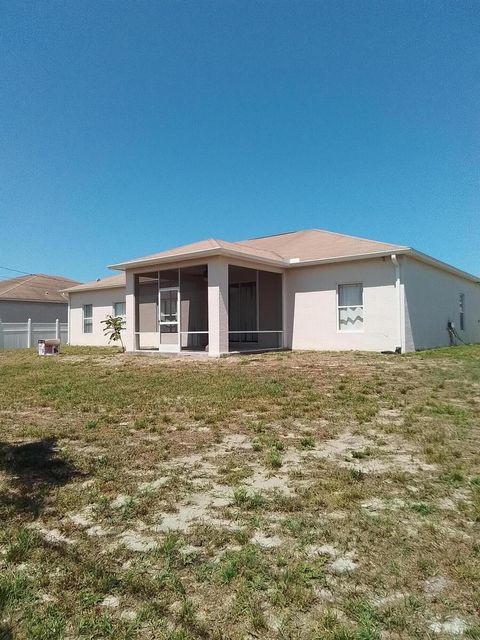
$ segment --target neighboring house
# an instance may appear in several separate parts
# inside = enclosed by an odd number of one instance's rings
[[[480,286],[477,278],[408,247],[368,240],[320,230],[307,230],[236,242],[207,240],[115,265],[123,274],[68,289],[70,301],[70,344],[107,344],[100,322],[109,314],[122,312],[125,301],[125,343],[128,351],[149,351],[172,352],[204,350],[212,357],[231,352],[271,349],[408,351],[450,344],[447,323],[453,323],[460,338],[466,342],[480,342]]]
[[[7,323],[25,323],[29,318],[35,323],[51,323],[57,321],[66,322],[68,313],[68,300],[66,295],[61,292],[66,288],[79,283],[77,281],[59,276],[53,276],[41,274],[31,274],[0,281],[0,321]]]

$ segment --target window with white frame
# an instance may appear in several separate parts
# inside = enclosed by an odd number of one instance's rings
[[[360,282],[353,284],[346,284],[338,285],[337,302],[338,331],[362,331],[364,319],[363,296],[363,286]]]
[[[460,292],[459,297],[459,327],[461,331],[465,330],[465,294]]]
[[[87,304],[83,306],[83,333],[93,333],[93,304]]]
[[[126,312],[126,303],[124,302],[114,302],[113,307],[113,313],[114,317],[121,317],[125,320]]]

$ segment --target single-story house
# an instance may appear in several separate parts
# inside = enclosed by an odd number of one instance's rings
[[[468,342],[480,342],[480,289],[479,278],[408,247],[314,229],[233,242],[210,239],[113,265],[122,274],[67,289],[69,300],[70,343],[78,345],[102,345],[107,343],[100,323],[108,314],[124,315],[126,323],[124,341],[129,352],[177,352],[206,351],[210,357],[235,352],[281,349],[320,350],[364,350],[405,352],[451,344],[452,339]]]
[[[33,323],[54,323],[57,319],[62,323],[67,321],[68,311],[68,298],[62,291],[66,288],[79,284],[78,281],[63,277],[40,274],[31,274],[4,280],[0,284],[0,321],[7,323],[26,323],[30,318]]]

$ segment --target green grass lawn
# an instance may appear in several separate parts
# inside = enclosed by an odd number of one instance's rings
[[[122,355],[111,349],[64,348],[59,358],[38,358],[32,351],[0,352],[0,639],[226,639],[255,638],[349,640],[480,637],[480,348],[474,345],[399,356],[358,353],[284,353],[225,358],[217,361],[191,361]]]

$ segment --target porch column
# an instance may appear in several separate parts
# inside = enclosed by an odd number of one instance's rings
[[[126,326],[122,336],[124,341],[125,347],[127,352],[131,352],[135,350],[135,300],[134,277],[133,272],[126,270],[126,296],[125,300],[126,304]]]
[[[220,257],[216,257],[209,260],[208,265],[208,323],[209,339],[208,356],[217,357],[224,353],[228,353],[228,346],[229,342],[228,333],[228,290],[229,286],[228,273],[228,264],[226,260]]]

